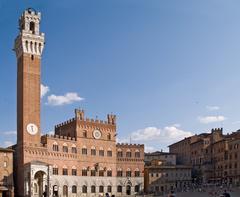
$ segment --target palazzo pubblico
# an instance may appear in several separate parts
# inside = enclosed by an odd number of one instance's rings
[[[144,145],[132,144],[120,144],[116,143],[116,116],[108,113],[106,121],[86,118],[83,110],[79,109],[75,109],[75,117],[55,126],[55,131],[54,135],[41,135],[40,104],[41,64],[42,53],[44,48],[45,34],[40,32],[40,27],[41,13],[31,9],[26,9],[20,17],[19,22],[19,34],[15,40],[15,45],[14,49],[17,57],[17,144],[13,146],[14,150],[14,169],[15,195],[20,196],[32,196],[36,197],[49,196],[75,197],[80,196],[103,196],[107,193],[117,196],[133,195],[142,191],[144,186]]]

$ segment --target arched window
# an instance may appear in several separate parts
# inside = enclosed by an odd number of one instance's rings
[[[126,176],[129,177],[131,177],[131,169],[128,168],[126,172]]]
[[[39,52],[40,54],[42,51],[42,46],[40,42],[39,44],[39,48],[38,46]]]
[[[96,193],[96,188],[93,184],[91,187],[91,193]]]
[[[126,153],[126,157],[132,158],[131,157],[131,150],[129,148]]]
[[[104,193],[104,186],[100,185],[99,188],[99,193]]]
[[[82,170],[82,176],[87,176],[87,168],[84,167]]]
[[[75,194],[77,193],[77,187],[78,186],[74,185],[72,187],[72,193]]]
[[[83,146],[82,151],[82,155],[87,155],[87,150],[86,146]]]
[[[37,51],[37,42],[34,43],[34,49],[36,53]],[[32,61],[34,59],[33,57]],[[33,54],[32,56],[34,57]]]
[[[103,177],[104,175],[104,169],[101,167],[100,166],[99,172],[99,176]]]
[[[122,177],[123,175],[122,169],[120,168],[118,168],[117,171],[117,177]]]
[[[57,165],[53,165],[53,175],[58,175],[58,166]]]
[[[122,187],[123,186],[119,185],[117,187],[117,192],[122,193]]]
[[[53,151],[59,151],[59,148],[57,142],[54,142],[53,145]]]
[[[94,167],[92,168],[91,169],[91,176],[96,176],[96,171]]]
[[[99,156],[104,156],[104,149],[101,147],[100,146],[99,152]]]
[[[68,152],[68,147],[66,143],[64,143],[63,146],[63,152],[67,152],[66,153]]]
[[[77,169],[74,165],[72,168],[72,176],[77,176]]]
[[[88,186],[84,185],[82,187],[82,193],[87,193],[87,187]]]
[[[68,196],[68,187],[69,186],[65,185],[63,187],[63,196],[66,197]]]
[[[111,136],[110,132],[107,136],[107,139],[110,140],[111,140]]]
[[[109,168],[107,171],[107,176],[110,177],[112,176],[112,170]]]
[[[63,170],[62,174],[64,175],[68,175],[68,170],[66,166],[63,166]]]
[[[31,30],[34,35],[35,33],[35,24],[32,20],[30,23],[30,32]]]
[[[73,144],[72,147],[72,153],[77,153],[77,148],[75,144]]]
[[[107,187],[107,192],[111,193],[112,191],[112,187],[113,186],[109,185]]]
[[[112,157],[112,150],[109,148],[107,152],[107,156],[110,157]]]
[[[118,149],[117,152],[117,157],[123,157],[123,153],[121,149]]]
[[[83,131],[83,137],[86,138],[87,138],[87,131]]]
[[[91,148],[91,155],[95,156],[96,154],[96,149],[93,145]]]
[[[140,158],[140,152],[141,151],[137,150],[135,152],[135,158]]]
[[[138,169],[139,168],[135,169],[135,173],[134,171],[135,177],[140,177],[140,170]]]
[[[25,45],[27,52],[28,50],[28,41],[25,41]]]

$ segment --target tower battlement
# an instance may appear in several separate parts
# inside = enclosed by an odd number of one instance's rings
[[[83,109],[75,109],[75,117],[56,125],[55,126],[55,133],[56,135],[65,136],[76,137],[79,130],[89,128],[95,129],[100,128],[109,129],[110,131],[114,131],[116,127],[116,115],[109,114],[107,115],[107,119],[106,121],[102,120],[97,119],[99,118],[92,119],[94,118],[85,118]]]
[[[214,128],[210,131],[213,132],[211,133],[218,132],[222,133],[223,132],[223,128]]]
[[[24,54],[36,55],[40,57],[42,54],[45,42],[45,37],[44,33],[41,33],[40,30],[41,13],[34,10],[34,9],[29,8],[23,12],[19,19],[19,28],[20,32],[15,41],[14,49],[16,53],[16,56],[19,57]]]

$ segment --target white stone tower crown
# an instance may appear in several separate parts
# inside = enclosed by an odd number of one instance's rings
[[[14,47],[17,57],[21,56],[24,53],[32,55],[38,55],[40,58],[44,47],[44,33],[40,33],[40,27],[41,13],[36,11],[31,8],[27,8],[29,9],[25,10],[19,19],[19,28],[20,32],[18,36],[15,40],[15,47]]]

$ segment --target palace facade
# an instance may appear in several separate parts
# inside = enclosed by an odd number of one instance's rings
[[[54,135],[41,135],[40,104],[41,62],[42,54],[45,42],[45,34],[40,32],[40,26],[41,14],[32,9],[28,9],[24,11],[19,20],[19,34],[15,40],[15,49],[17,60],[17,143],[14,147],[14,165],[16,196],[26,197],[59,196],[65,197],[92,196],[102,196],[106,193],[117,196],[136,194],[144,190],[144,145],[134,144],[120,144],[116,143],[116,137],[117,133],[116,124],[116,116],[108,113],[106,121],[86,118],[84,111],[76,108],[74,117],[66,121],[55,126],[55,131]]]

